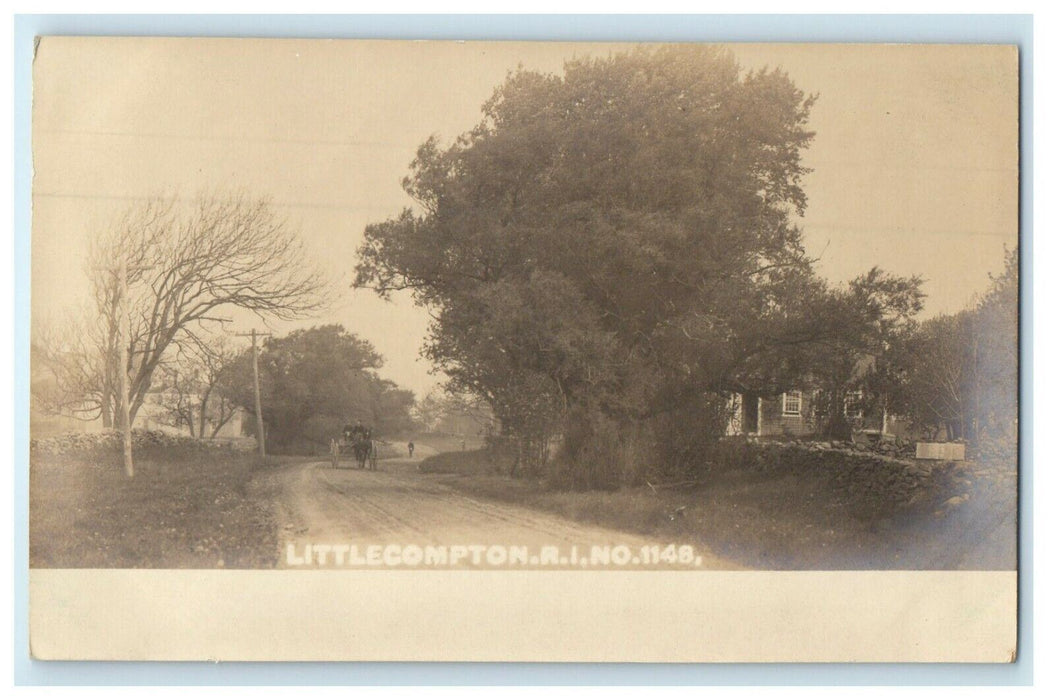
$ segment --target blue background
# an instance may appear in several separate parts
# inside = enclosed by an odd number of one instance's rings
[[[455,684],[786,685],[854,684],[961,685],[1031,684],[1033,679],[1033,549],[1032,358],[1033,22],[1031,15],[642,15],[344,16],[21,15],[15,17],[14,134],[15,371],[14,514],[14,667],[16,684],[153,685]],[[1018,44],[1021,63],[1021,143],[1022,367],[1020,579],[1019,657],[1016,664],[670,664],[226,663],[37,662],[28,657],[28,432],[30,219],[32,166],[30,141],[33,41],[35,35],[126,35],[260,37],[627,41],[784,42],[901,42]]]

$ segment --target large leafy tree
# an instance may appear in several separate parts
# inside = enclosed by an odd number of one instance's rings
[[[382,359],[370,343],[347,331],[341,325],[325,325],[292,332],[286,336],[267,339],[259,358],[262,406],[269,444],[275,449],[286,450],[326,445],[331,438],[338,435],[346,421],[359,419],[384,434],[404,429],[410,424],[410,409],[414,402],[413,394],[378,376],[376,370],[382,366]],[[250,411],[254,407],[251,356],[248,350],[224,375],[219,390]]]
[[[973,307],[951,315],[939,315],[895,336],[881,371],[876,375],[881,387],[887,390],[894,410],[907,416],[922,430],[937,434],[941,432],[950,439],[998,439],[1013,448],[1017,442],[1018,381],[1018,254],[1016,249],[1006,253],[1003,272],[992,278],[989,290]]]
[[[973,358],[976,369],[977,383],[972,394],[972,409],[975,433],[996,437],[1006,437],[1017,443],[1019,364],[1019,262],[1018,248],[1006,252],[1003,271],[992,278],[990,288],[979,304],[976,312],[974,340],[976,344]]]
[[[851,292],[839,300],[813,273],[792,217],[806,209],[801,154],[814,136],[806,126],[814,96],[804,95],[781,70],[742,71],[730,52],[700,45],[640,49],[603,58],[568,61],[562,77],[521,70],[511,74],[483,107],[483,121],[445,149],[432,137],[421,146],[403,186],[420,206],[366,229],[356,281],[383,294],[409,288],[435,315],[426,354],[451,377],[452,388],[486,397],[504,426],[534,446],[557,430],[567,416],[604,415],[618,423],[648,421],[749,386],[773,391],[811,361],[804,347],[841,331],[844,321],[835,314],[814,312],[855,301]]]

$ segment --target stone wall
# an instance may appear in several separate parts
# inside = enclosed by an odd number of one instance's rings
[[[30,440],[30,450],[32,454],[57,455],[91,452],[120,452],[122,444],[122,437],[119,431],[110,430],[96,433],[75,432],[63,435]],[[151,430],[132,430],[133,450],[148,448],[206,450],[233,448],[231,441],[213,441],[203,440]]]
[[[829,487],[836,495],[874,512],[897,509],[928,500],[942,490],[944,477],[956,467],[954,463],[897,458],[853,448],[847,443],[788,442],[745,440],[726,440],[719,446],[719,461],[721,468],[776,475],[786,474],[818,479]]]

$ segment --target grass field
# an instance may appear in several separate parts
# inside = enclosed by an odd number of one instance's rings
[[[912,508],[880,518],[864,516],[819,478],[729,472],[698,484],[669,488],[659,484],[608,492],[574,492],[546,490],[541,483],[498,476],[484,452],[439,454],[422,462],[421,470],[464,492],[479,497],[518,503],[582,522],[683,543],[706,546],[716,554],[758,569],[1013,569],[1016,565],[1016,510],[1014,478],[1005,471],[978,477],[972,465],[965,465],[965,475],[952,490],[936,492]],[[945,500],[967,488],[968,500],[956,508],[942,507]]]
[[[483,450],[460,451],[461,439],[421,436],[414,442],[440,452],[421,461],[422,478],[434,479],[475,497],[525,505],[581,522],[639,534],[674,543],[697,544],[751,569],[1011,569],[1016,567],[1016,483],[1014,470],[964,462],[955,479],[913,506],[881,517],[862,513],[822,478],[799,475],[730,471],[693,484],[655,484],[609,492],[573,492],[549,490],[540,482],[501,475]],[[271,568],[276,563],[278,533],[274,510],[277,468],[303,458],[271,458],[262,465],[254,454],[221,449],[163,447],[138,449],[136,478],[124,477],[119,455],[111,450],[89,450],[61,456],[33,453],[30,460],[30,566],[72,568]]]
[[[253,475],[266,468],[255,455],[224,449],[144,449],[137,451],[136,476],[131,480],[123,474],[120,456],[107,450],[60,456],[31,454],[30,499],[30,567],[73,568],[267,568],[275,565],[277,546],[277,533],[265,480],[253,480]]]

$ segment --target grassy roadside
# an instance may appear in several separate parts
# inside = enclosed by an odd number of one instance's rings
[[[659,484],[610,492],[562,492],[546,490],[541,483],[498,476],[483,451],[441,454],[423,461],[420,470],[465,494],[528,506],[580,522],[644,535],[664,541],[693,544],[754,569],[1014,569],[1016,528],[1013,483],[990,478],[962,478],[971,490],[968,501],[953,509],[940,507],[944,500],[964,487],[936,493],[913,508],[883,518],[866,517],[852,508],[821,479],[798,476],[729,472],[695,485],[669,488]]]
[[[48,568],[269,568],[275,565],[277,530],[271,506],[270,480],[252,478],[268,465],[261,465],[255,455],[226,449],[148,448],[137,451],[136,475],[132,480],[124,476],[119,455],[102,449],[62,455],[30,454],[30,566]]]

